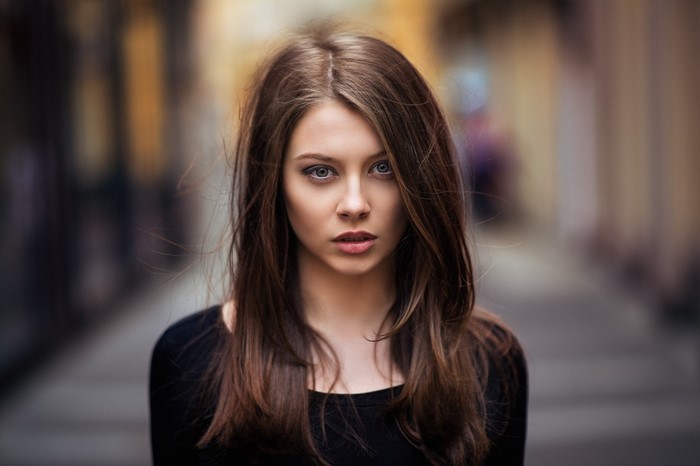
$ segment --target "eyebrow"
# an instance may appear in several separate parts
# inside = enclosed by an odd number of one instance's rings
[[[301,160],[310,159],[325,162],[332,162],[337,160],[333,157],[317,153],[303,153],[294,157],[295,160]],[[369,156],[368,155],[368,159],[373,159],[381,157],[386,155],[386,151],[382,150],[378,152]]]

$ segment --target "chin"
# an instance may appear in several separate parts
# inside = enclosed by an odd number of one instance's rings
[[[327,254],[310,254],[308,249],[300,248],[299,255],[297,260],[304,263],[309,267],[319,273],[327,273],[331,275],[351,277],[356,278],[377,273],[393,273],[393,262],[390,255],[380,254],[375,254],[381,251],[372,251],[366,254],[358,255],[341,255],[334,252]]]
[[[339,267],[333,269],[337,274],[352,277],[358,277],[369,274],[374,268],[356,267]]]
[[[385,265],[383,261],[378,261],[374,258],[360,258],[354,257],[352,258],[345,258],[328,264],[331,269],[337,274],[355,277],[366,275],[379,271]]]

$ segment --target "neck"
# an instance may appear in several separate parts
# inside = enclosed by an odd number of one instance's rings
[[[396,287],[393,266],[389,261],[376,269],[360,275],[347,275],[324,269],[299,261],[299,275],[303,308],[308,324],[323,334],[341,336],[360,336],[364,338],[373,338],[379,333],[387,330],[382,326],[386,323],[386,318],[396,299]]]
[[[309,325],[324,338],[337,359],[333,361],[315,359],[320,363],[310,375],[310,386],[317,390],[350,393],[359,393],[393,386],[403,382],[401,374],[393,368],[388,339],[374,341],[378,335],[386,332],[391,324],[387,316],[396,299],[396,289],[393,264],[389,260],[368,272],[356,275],[339,273],[327,267],[320,266],[307,258],[299,257],[299,277],[303,310]]]

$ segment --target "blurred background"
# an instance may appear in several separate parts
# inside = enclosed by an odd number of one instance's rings
[[[161,330],[181,316],[221,299],[219,248],[226,219],[226,151],[235,133],[238,101],[262,55],[300,25],[326,18],[360,23],[400,48],[429,79],[449,114],[468,187],[473,191],[474,240],[479,267],[480,302],[502,315],[515,328],[529,356],[532,389],[527,462],[533,465],[697,464],[700,453],[700,206],[700,89],[700,0],[114,0],[0,0],[0,464],[149,464],[147,378],[150,351]]]

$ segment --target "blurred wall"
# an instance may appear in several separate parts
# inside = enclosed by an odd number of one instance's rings
[[[184,153],[187,140],[181,109],[186,103],[189,71],[189,0],[168,1],[134,0],[120,2],[28,0],[0,2],[0,296],[2,307],[0,315],[0,380],[8,382],[38,357],[47,353],[89,324],[106,317],[119,301],[164,268],[169,268],[184,255],[178,244],[186,244],[190,230],[186,221],[187,213],[178,196],[177,182],[187,162]]]
[[[697,120],[700,106],[699,76],[700,4],[697,0],[519,0],[485,0],[469,2],[445,1],[439,14],[443,59],[458,77],[476,72],[483,77],[481,104],[473,108],[458,99],[449,101],[457,115],[468,121],[477,113],[488,122],[489,132],[479,126],[467,136],[475,152],[480,153],[479,140],[496,136],[506,149],[489,158],[510,157],[509,172],[503,175],[510,186],[494,193],[501,201],[496,217],[514,218],[560,233],[575,249],[604,262],[656,304],[664,317],[697,323],[700,317],[700,210],[695,203],[700,198]],[[468,87],[471,81],[452,80]]]

